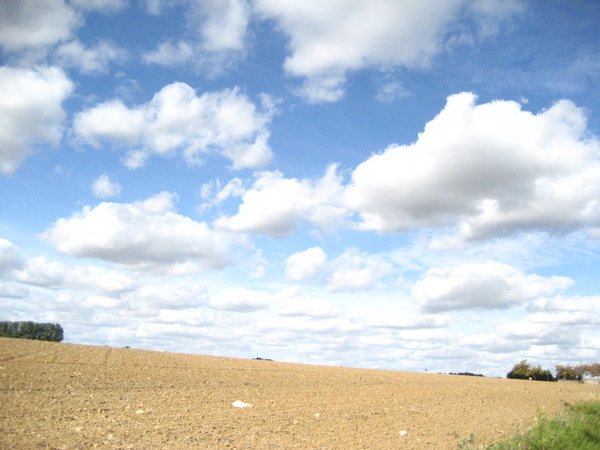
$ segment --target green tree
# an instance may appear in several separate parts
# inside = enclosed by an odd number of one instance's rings
[[[61,342],[64,337],[64,332],[62,326],[57,323],[37,323],[30,321],[13,322],[5,321],[0,323],[0,336],[6,337]]]

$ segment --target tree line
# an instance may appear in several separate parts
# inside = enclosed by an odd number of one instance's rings
[[[0,324],[0,336],[4,337],[17,338],[51,341],[56,342],[62,342],[64,335],[63,329],[59,323],[39,323],[28,321],[2,321]]]
[[[528,363],[527,360],[522,360],[513,367],[511,371],[507,373],[507,378],[536,380],[545,381],[570,380],[582,380],[584,374],[588,373],[592,376],[600,376],[600,363],[581,364],[573,366],[561,365],[556,365],[556,376],[555,378],[550,370],[544,369],[539,365],[535,366]]]

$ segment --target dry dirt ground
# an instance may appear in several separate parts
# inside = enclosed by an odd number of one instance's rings
[[[0,338],[0,449],[57,448],[222,449],[456,449],[460,441],[473,433],[477,444],[494,441],[528,427],[539,411],[555,414],[568,402],[599,398],[600,386],[566,383],[554,383],[301,365],[272,362],[41,342]],[[251,403],[252,407],[236,408],[231,405],[236,400]]]

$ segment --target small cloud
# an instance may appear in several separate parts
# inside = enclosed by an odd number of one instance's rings
[[[99,198],[106,198],[118,196],[121,192],[121,186],[119,183],[111,181],[107,174],[103,173],[93,182],[92,186],[92,190],[95,196]]]
[[[295,253],[289,256],[286,261],[286,275],[289,279],[297,281],[318,277],[327,260],[327,254],[319,247],[313,247],[301,252]]]
[[[400,82],[396,81],[389,81],[378,86],[377,91],[375,95],[375,99],[380,102],[385,103],[390,103],[398,99],[409,96],[410,92],[405,89]]]
[[[127,56],[127,52],[119,48],[109,41],[100,41],[95,47],[85,47],[78,39],[70,42],[63,44],[56,49],[54,55],[60,64],[64,66],[75,67],[84,74],[93,75],[101,75],[107,73],[112,62],[121,62],[125,60]]]

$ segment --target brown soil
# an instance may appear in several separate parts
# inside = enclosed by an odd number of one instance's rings
[[[556,413],[568,402],[599,398],[600,386],[565,383],[553,383],[301,365],[249,360],[63,344],[0,338],[0,449],[54,448],[223,449],[456,449],[460,441],[474,433],[473,444],[488,443],[526,429],[539,411]],[[237,399],[254,405],[243,409],[231,407]]]

